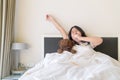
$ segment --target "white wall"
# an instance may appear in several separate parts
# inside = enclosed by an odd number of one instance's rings
[[[94,36],[105,36],[120,37],[120,4],[119,6],[120,0],[51,0],[16,0],[16,10],[15,29],[15,41],[20,42],[25,42],[29,44],[30,46],[31,47],[27,50],[21,52],[21,62],[29,66],[33,65],[38,62],[43,58],[43,53],[41,52],[43,47],[41,47],[41,43],[40,35],[51,34],[59,34],[59,33],[54,27],[54,26],[45,20],[45,15],[47,14],[51,14],[56,17],[56,18],[64,27],[68,32],[72,25],[78,25],[82,27],[87,33],[88,34]]]

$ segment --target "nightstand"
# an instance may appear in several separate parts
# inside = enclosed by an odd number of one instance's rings
[[[3,80],[17,80],[23,75],[12,75],[8,76],[2,79]]]

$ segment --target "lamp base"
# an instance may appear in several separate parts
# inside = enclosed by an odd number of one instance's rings
[[[12,70],[12,74],[15,75],[20,75],[24,73],[26,71],[24,70]]]

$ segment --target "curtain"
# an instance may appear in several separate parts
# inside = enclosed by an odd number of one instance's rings
[[[2,30],[1,32],[2,28],[2,0],[0,0],[0,46],[1,44],[1,38]],[[0,50],[1,52],[1,48]]]
[[[14,39],[14,26],[13,28],[14,24],[15,9],[15,0],[1,0],[0,2],[1,10],[0,8],[1,12],[0,11],[1,18],[0,16],[1,20],[1,32],[0,36],[1,34],[0,38],[1,40],[0,44],[1,42],[0,51],[0,78],[10,75],[11,67],[11,52],[10,54],[11,50],[11,45]]]

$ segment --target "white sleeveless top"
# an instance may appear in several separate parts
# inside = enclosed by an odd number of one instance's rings
[[[96,52],[91,45],[87,43],[82,43],[84,44],[76,45],[72,48],[75,49],[77,51],[76,55],[78,53],[80,55],[87,55],[85,54],[90,55],[91,53],[95,54],[93,53]]]

